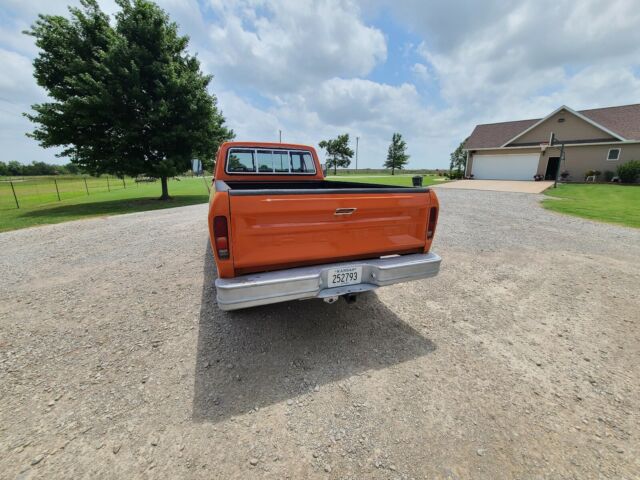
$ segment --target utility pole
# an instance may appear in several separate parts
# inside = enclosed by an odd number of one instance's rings
[[[282,130],[279,130],[279,143],[282,143]]]
[[[358,150],[359,142],[359,138],[357,135],[356,140],[356,172],[357,174],[358,166]]]

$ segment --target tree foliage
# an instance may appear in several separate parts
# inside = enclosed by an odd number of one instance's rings
[[[450,161],[449,178],[462,178],[466,169],[466,153],[463,149],[465,144],[468,139],[463,140],[453,153],[452,151],[450,157]]]
[[[349,146],[349,134],[345,133],[334,139],[324,140],[319,143],[320,148],[324,149],[326,153],[326,162],[327,168],[333,168],[336,175],[338,167],[346,168],[350,165],[354,152]]]
[[[62,165],[49,164],[45,162],[38,161],[34,161],[29,164],[23,164],[14,160],[7,163],[0,161],[0,176],[39,176],[50,175],[73,174],[80,173],[80,172],[77,166],[72,164]]]
[[[387,161],[383,164],[385,168],[391,169],[393,176],[396,169],[400,170],[403,169],[408,162],[410,157],[406,152],[407,145],[400,133],[394,133],[392,137],[392,141],[388,149]]]
[[[187,52],[188,37],[179,35],[177,26],[162,9],[149,0],[116,0],[120,10],[116,15],[115,27],[111,25],[108,16],[102,12],[96,0],[81,0],[82,8],[70,8],[70,19],[59,16],[40,15],[27,34],[33,36],[40,51],[34,62],[35,76],[39,85],[47,90],[52,101],[32,106],[34,113],[26,116],[38,126],[30,135],[44,147],[64,147],[60,156],[69,156],[74,164],[92,174],[143,175],[162,178],[162,199],[168,198],[167,178],[188,171],[193,158],[211,160],[220,143],[234,136],[225,126],[223,117],[217,108],[217,98],[206,90],[212,77],[201,72],[199,60]]]
[[[640,177],[640,161],[630,161],[617,167],[617,173],[620,179],[624,183],[635,183]]]

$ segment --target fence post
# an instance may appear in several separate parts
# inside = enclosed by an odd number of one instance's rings
[[[57,182],[57,181],[54,177],[54,182],[56,190],[58,201],[62,201],[61,200],[58,187]]]
[[[110,186],[109,179],[109,175],[107,175],[107,182],[108,192],[110,192]]]
[[[84,182],[87,195],[89,195],[89,191],[88,189],[86,177],[83,177]]]
[[[14,187],[13,183],[10,179],[10,183],[14,197],[16,204],[16,205],[18,209],[20,208],[17,197]]]

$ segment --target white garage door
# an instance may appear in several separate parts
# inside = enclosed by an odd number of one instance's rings
[[[533,177],[537,172],[540,154],[537,153],[533,154],[516,154],[494,155],[476,155],[473,158],[472,171],[475,179],[521,180],[533,180]]]

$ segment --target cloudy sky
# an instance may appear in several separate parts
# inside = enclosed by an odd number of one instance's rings
[[[343,132],[360,137],[359,167],[381,167],[392,132],[401,132],[407,140],[412,167],[445,167],[450,153],[471,131],[475,124],[544,116],[562,104],[580,109],[640,102],[640,10],[637,0],[482,0],[367,0],[359,1],[325,0],[157,0],[191,39],[190,49],[200,57],[205,71],[215,75],[211,88],[238,139],[275,141],[281,129],[284,141],[314,144]],[[30,38],[20,33],[34,21],[38,13],[65,14],[70,0],[2,0],[0,7],[0,160],[66,162],[24,136],[31,126],[20,114],[47,97],[32,78],[31,62],[37,52]],[[117,10],[112,0],[105,0],[100,3],[110,15]]]

